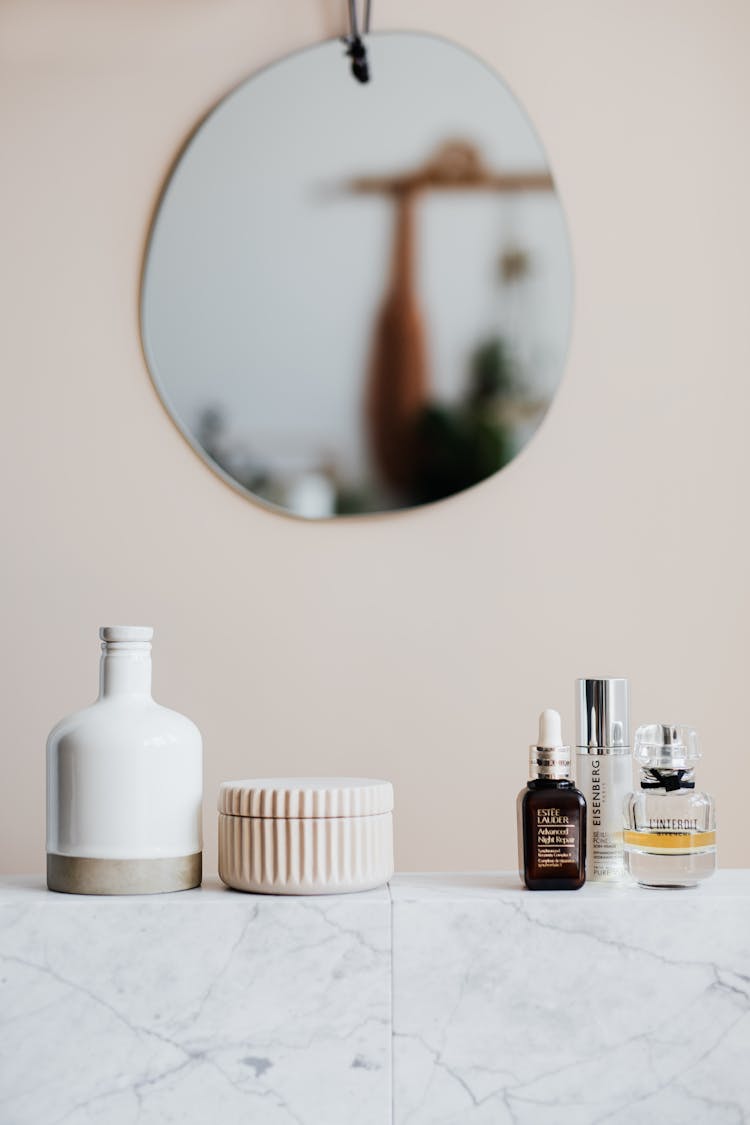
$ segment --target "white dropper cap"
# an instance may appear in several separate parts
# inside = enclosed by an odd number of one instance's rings
[[[539,716],[539,733],[537,746],[549,749],[563,746],[561,717],[558,711],[551,709],[545,709]]]
[[[530,747],[530,777],[557,780],[569,779],[571,766],[570,747],[563,744],[561,715],[555,709],[547,709],[540,713],[538,742]]]

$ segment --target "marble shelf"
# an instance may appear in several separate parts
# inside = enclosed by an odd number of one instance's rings
[[[508,1122],[517,1125],[591,1125],[605,1121],[611,1125],[722,1125],[750,1120],[750,871],[724,871],[700,887],[683,891],[588,885],[578,892],[534,893],[521,891],[514,876],[406,876],[393,883],[393,1062],[395,1121],[402,1125],[485,1125]]]
[[[210,881],[200,890],[160,896],[101,898],[49,894],[27,879],[3,884],[0,890],[0,970],[4,978],[0,1014],[0,1124],[5,1125],[162,1125],[166,1122],[233,1125],[325,1125],[342,1122],[382,1125],[391,1116],[390,923],[388,890],[323,898],[281,898],[233,893]]]
[[[750,871],[724,871],[698,889],[680,892],[586,886],[580,892],[530,894],[510,875],[399,875],[382,891],[318,899],[238,895],[210,881],[200,890],[174,895],[107,899],[48,894],[39,878],[0,879],[0,1125],[160,1125],[164,1122],[269,1125],[538,1125],[651,1124],[709,1125],[750,1121]]]

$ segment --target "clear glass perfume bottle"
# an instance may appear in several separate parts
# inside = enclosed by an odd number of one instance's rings
[[[695,789],[695,762],[701,757],[696,731],[689,727],[653,724],[639,727],[635,736],[634,757],[640,768],[640,791],[628,795],[625,804],[624,843],[626,864],[632,876],[641,884],[647,886],[691,886],[713,874],[716,868],[716,838],[715,805],[712,797]]]

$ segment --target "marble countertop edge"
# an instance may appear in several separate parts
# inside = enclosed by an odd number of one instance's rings
[[[688,898],[692,900],[734,898],[750,900],[750,868],[723,869],[695,889],[644,889],[629,881],[618,884],[589,883],[576,892],[529,892],[521,885],[517,872],[398,872],[386,887],[345,895],[307,896],[267,896],[244,894],[225,887],[215,875],[206,877],[201,887],[194,890],[160,895],[128,896],[80,896],[47,892],[44,875],[0,875],[0,905],[55,903],[62,905],[96,901],[117,907],[134,901],[182,904],[235,904],[243,900],[276,902],[349,900],[374,903],[401,902],[518,900],[529,896],[541,900],[560,899],[582,901],[632,901],[634,894],[638,898]]]
[[[696,902],[703,898],[737,898],[750,901],[750,869],[745,868],[722,869],[712,877],[694,888],[643,888],[630,879],[617,883],[587,883],[577,891],[530,892],[522,885],[517,872],[474,872],[396,873],[389,885],[392,901],[458,901],[499,899],[503,901],[525,899],[537,901],[563,900],[568,901],[633,901],[634,895],[637,900],[689,899]]]

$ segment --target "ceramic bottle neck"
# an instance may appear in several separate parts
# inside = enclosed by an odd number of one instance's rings
[[[102,652],[100,660],[100,699],[129,696],[144,697],[151,698],[151,643],[120,643],[104,642],[102,646]]]

